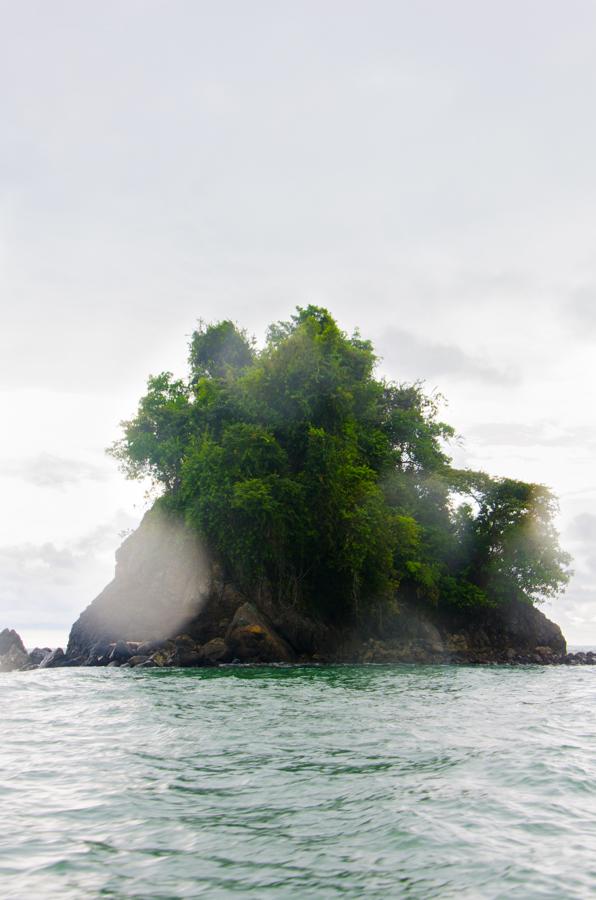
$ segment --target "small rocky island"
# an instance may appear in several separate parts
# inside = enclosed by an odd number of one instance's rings
[[[136,415],[123,424],[123,437],[110,450],[129,478],[149,478],[162,495],[118,551],[115,578],[73,624],[66,650],[25,650],[18,635],[6,629],[0,636],[0,669],[73,666],[152,667],[271,663],[451,663],[594,664],[594,654],[568,654],[561,631],[535,605],[560,593],[569,578],[569,556],[560,548],[553,520],[557,501],[545,486],[453,467],[447,450],[455,430],[438,419],[439,397],[425,394],[421,385],[389,382],[376,376],[376,357],[370,341],[343,332],[326,309],[311,306],[271,326],[262,349],[231,321],[199,327],[191,337],[188,380],[175,379],[168,371],[150,378]]]

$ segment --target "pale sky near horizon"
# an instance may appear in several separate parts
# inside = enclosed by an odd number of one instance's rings
[[[120,533],[135,526],[146,507],[142,486],[126,482],[102,450],[118,436],[118,422],[133,413],[148,374],[167,369],[184,373],[187,338],[198,319],[233,318],[261,339],[268,322],[288,317],[296,304],[319,303],[328,307],[348,332],[357,325],[382,354],[382,373],[398,380],[422,378],[449,398],[444,415],[464,438],[453,450],[458,464],[548,484],[559,495],[561,543],[574,555],[575,575],[565,595],[544,608],[574,644],[596,643],[596,355],[596,5],[592,2],[433,0],[259,2],[129,0],[0,2],[0,389],[3,439],[0,445],[0,627],[15,627],[28,643],[63,643],[73,620],[111,578]]]

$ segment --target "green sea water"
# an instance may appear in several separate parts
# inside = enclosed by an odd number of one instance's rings
[[[253,898],[587,898],[596,895],[596,667],[370,667],[234,667],[206,670],[69,669],[0,675],[0,895],[3,900],[34,898],[222,898],[240,895]]]

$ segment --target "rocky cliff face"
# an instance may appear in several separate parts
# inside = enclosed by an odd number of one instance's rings
[[[166,638],[183,631],[189,621],[199,613],[206,599],[213,580],[212,568],[207,553],[198,537],[175,519],[155,509],[145,516],[140,527],[126,539],[116,554],[116,569],[114,579],[81,615],[71,630],[67,651],[69,657],[84,656],[94,644],[100,641],[111,643],[119,640],[143,642]]]
[[[139,529],[118,550],[115,578],[82,614],[72,629],[65,658],[72,664],[103,665],[210,665],[226,662],[530,662],[545,663],[566,661],[566,644],[559,628],[532,606],[517,604],[473,615],[423,610],[406,604],[381,627],[373,622],[357,627],[339,625],[332,627],[310,618],[289,605],[276,603],[263,587],[257,587],[249,597],[225,582],[195,533],[173,518],[156,508],[146,515]]]
[[[4,629],[0,634],[0,671],[10,671],[21,668],[29,663],[29,658],[20,636],[13,629]]]
[[[50,667],[59,664],[69,665],[61,649],[53,651],[49,648],[36,648],[28,653],[19,634],[12,629],[5,629],[0,632],[0,672]]]

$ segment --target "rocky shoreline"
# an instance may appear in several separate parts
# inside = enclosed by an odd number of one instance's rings
[[[394,643],[371,639],[364,644],[357,655],[330,659],[318,657],[300,657],[266,660],[267,653],[242,650],[243,641],[265,644],[272,638],[266,628],[254,619],[263,619],[253,607],[248,609],[241,609],[240,618],[246,624],[236,625],[236,636],[229,642],[221,638],[214,638],[201,645],[188,634],[181,634],[169,639],[140,642],[130,641],[96,642],[85,657],[69,657],[62,649],[38,648],[27,652],[20,637],[14,630],[4,629],[0,634],[0,672],[73,667],[146,668],[193,668],[245,664],[324,664],[335,663],[368,665],[383,664],[502,665],[546,665],[563,666],[596,665],[596,652],[556,653],[549,646],[537,647],[532,654],[519,654],[510,648],[502,653],[489,655],[458,652],[438,652],[421,645],[407,648]],[[240,652],[240,656],[234,656],[234,648]]]

